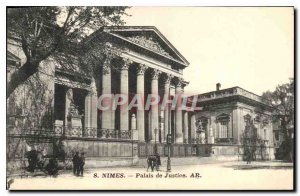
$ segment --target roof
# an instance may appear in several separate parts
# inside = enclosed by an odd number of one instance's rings
[[[220,100],[231,100],[235,97],[239,97],[242,99],[238,99],[242,101],[247,101],[247,102],[251,101],[268,107],[271,108],[270,104],[268,104],[268,101],[257,95],[238,86],[237,86],[217,91],[213,91],[201,94],[198,94],[198,103],[203,103]]]
[[[86,42],[87,42],[104,33],[106,33],[113,37],[114,41],[118,40],[123,41],[134,46],[136,46],[144,50],[151,51],[151,52],[177,63],[184,67],[188,67],[189,63],[186,59],[170,42],[156,27],[152,26],[107,26],[102,28],[95,32],[87,38]]]

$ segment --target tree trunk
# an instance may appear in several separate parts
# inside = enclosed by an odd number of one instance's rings
[[[38,67],[39,63],[35,63],[27,62],[23,65],[11,75],[10,81],[7,83],[7,87],[6,98],[10,98],[9,97],[19,85],[23,84],[28,78],[38,71]]]

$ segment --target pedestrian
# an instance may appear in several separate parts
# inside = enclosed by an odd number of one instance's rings
[[[249,153],[249,163],[250,165],[253,157],[253,150],[250,146]]]
[[[78,175],[79,165],[79,152],[76,152],[75,155],[74,155],[72,160],[73,164],[73,173],[74,175]]]
[[[249,149],[246,145],[244,151],[244,155],[246,162],[247,165],[249,162]]]
[[[58,172],[58,164],[56,160],[56,159],[51,158],[49,161],[50,162],[46,165],[45,170],[47,171],[48,175],[53,176],[55,176],[53,177],[57,176]]]
[[[161,166],[161,162],[159,153],[157,153],[155,154],[156,158],[156,169],[158,172],[159,169],[160,164]]]
[[[28,171],[33,173],[35,171],[38,161],[38,152],[34,147],[32,150],[27,153],[28,163],[28,167],[27,169]]]
[[[251,160],[252,156],[251,158],[251,152],[250,147],[247,147],[246,154],[246,156],[247,164],[251,164]]]
[[[83,176],[84,167],[85,163],[85,159],[84,152],[82,152],[80,157],[79,160],[79,166],[78,175]]]

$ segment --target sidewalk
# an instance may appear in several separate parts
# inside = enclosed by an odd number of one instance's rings
[[[171,162],[172,168],[196,167],[202,167],[200,166],[211,167],[217,167],[230,168],[234,170],[244,170],[267,169],[293,169],[293,163],[284,162],[280,161],[256,161],[250,162],[252,163],[247,165],[245,161],[234,161],[222,162],[218,161],[214,162],[206,161],[203,162],[198,162],[198,164],[192,164],[192,163],[185,165],[180,164],[182,165],[175,164]],[[90,168],[86,168],[85,171],[89,173],[90,172],[97,170],[97,171],[118,170],[135,170],[137,171],[146,170],[146,165],[139,165],[135,166],[130,166],[126,167],[122,166],[114,167],[108,167]],[[31,178],[34,177],[47,177],[47,176],[44,172],[40,171],[35,171],[37,172],[32,173],[25,171],[21,171],[19,170],[8,176],[9,177]],[[60,176],[73,176],[72,170],[60,170],[59,175]],[[162,165],[160,167],[160,171],[163,173],[166,167],[166,161],[162,161]]]
[[[290,190],[293,186],[293,172],[292,163],[274,162],[254,162],[248,165],[244,162],[220,162],[212,164],[184,165],[171,165],[171,172],[166,172],[166,165],[164,164],[160,167],[160,171],[156,172],[147,171],[146,167],[122,167],[100,168],[95,168],[85,169],[83,178],[74,176],[72,170],[61,171],[59,175],[55,178],[48,176],[29,176],[24,178],[16,177],[11,185],[11,189],[68,189],[72,190],[81,189],[127,189],[172,189],[222,189],[260,189],[264,190],[269,189]],[[170,177],[166,178],[165,175],[178,176],[186,175],[185,178],[178,177],[174,178]],[[199,174],[201,178],[192,178],[191,174]],[[104,175],[114,175],[114,177],[104,177]],[[158,174],[162,175],[162,178],[156,178]],[[117,174],[124,178],[116,178]],[[284,182],[278,181],[278,179],[284,179]],[[95,174],[98,176],[96,179]]]
[[[248,164],[244,161],[239,161],[241,162],[230,162],[225,164],[224,167],[226,167],[233,168],[234,170],[238,170],[255,169],[293,169],[293,163],[278,161],[254,161],[250,163],[252,164]]]

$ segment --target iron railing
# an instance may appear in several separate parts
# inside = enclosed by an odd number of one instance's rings
[[[132,139],[133,134],[133,130],[127,130],[105,129],[98,129],[94,127],[69,126],[54,124],[54,125],[53,129],[30,129],[11,127],[7,127],[7,131],[8,135],[17,136],[21,135],[24,136],[59,136],[80,137],[91,138],[112,139],[123,139],[128,140]]]
[[[132,130],[124,130],[108,129],[97,129],[97,137],[101,138],[112,139],[132,139]]]

